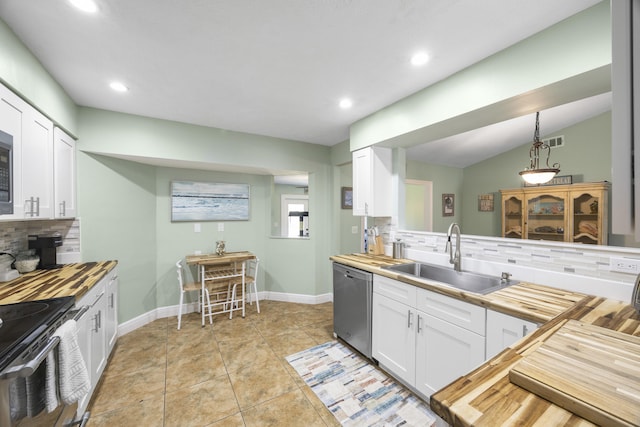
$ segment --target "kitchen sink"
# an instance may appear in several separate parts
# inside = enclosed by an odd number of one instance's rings
[[[486,294],[510,286],[517,281],[465,271],[459,272],[454,269],[431,264],[415,262],[382,267],[382,268],[418,278],[440,282],[444,284],[461,290],[478,294]]]

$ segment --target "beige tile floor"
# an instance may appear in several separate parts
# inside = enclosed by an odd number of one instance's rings
[[[199,313],[193,313],[183,316],[181,330],[177,331],[177,317],[157,320],[120,338],[89,408],[91,415],[90,427],[111,426],[248,426],[339,426],[333,416],[284,359],[288,355],[332,340],[332,303],[309,305],[268,301],[262,301],[260,315],[248,304],[246,318],[234,315],[232,320],[222,314],[214,316],[213,325],[201,326]]]

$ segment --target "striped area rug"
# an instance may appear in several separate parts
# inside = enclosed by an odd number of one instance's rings
[[[286,357],[286,359],[343,426],[420,426],[431,427],[435,425],[435,416],[424,402],[417,398],[408,390],[378,370],[365,359],[337,341],[332,341]]]

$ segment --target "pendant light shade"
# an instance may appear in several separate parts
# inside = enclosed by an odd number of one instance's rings
[[[528,184],[542,184],[549,181],[560,171],[558,163],[554,163],[553,166],[549,166],[549,158],[551,149],[547,144],[540,140],[539,131],[539,112],[536,113],[536,119],[533,144],[529,152],[530,160],[530,166],[519,173]],[[540,168],[539,165],[540,152],[546,150],[546,168]]]

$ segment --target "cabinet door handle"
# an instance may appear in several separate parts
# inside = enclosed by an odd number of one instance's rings
[[[114,294],[112,294],[114,293],[110,294],[110,308],[114,308]]]
[[[66,216],[66,203],[67,202],[63,201],[58,205],[60,206],[59,215],[62,217]]]
[[[99,310],[97,315],[98,317],[98,329],[102,327],[101,322],[101,310]]]
[[[421,326],[420,326],[422,318],[419,314],[417,317],[417,333],[420,333],[421,331]]]
[[[39,217],[40,215],[40,201],[38,196],[36,199],[36,214],[35,216]]]
[[[94,328],[91,330],[96,333],[97,333],[99,329],[98,324],[98,314],[95,314],[93,318],[94,324]]]
[[[407,327],[410,328],[411,328],[412,324],[412,316],[413,314],[409,308],[408,313],[408,320]]]
[[[522,335],[523,337],[527,335],[528,333],[528,329],[526,325],[523,325],[522,329],[523,335]]]

